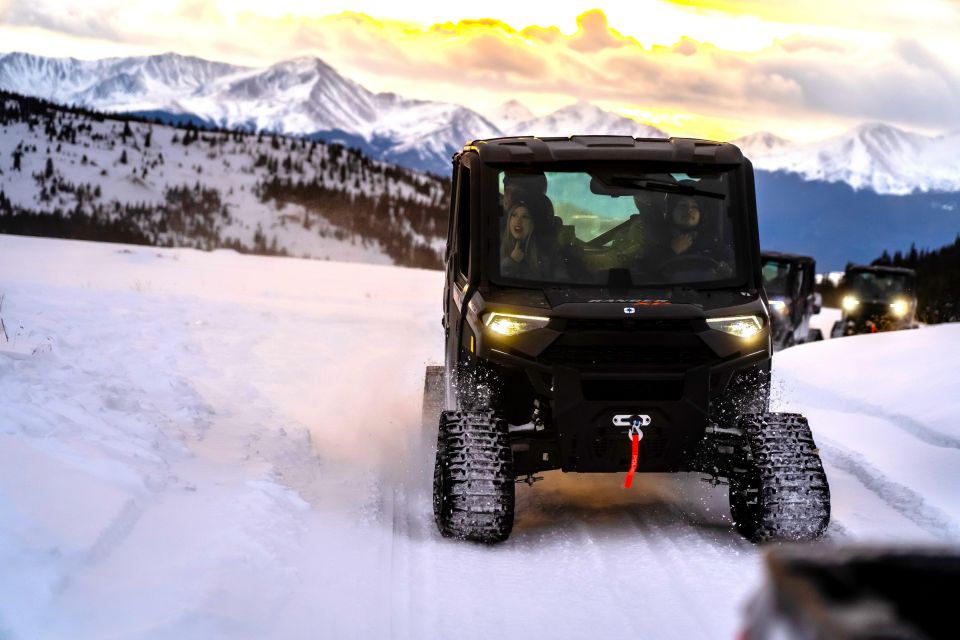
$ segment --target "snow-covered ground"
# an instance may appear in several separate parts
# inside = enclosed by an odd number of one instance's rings
[[[423,365],[441,355],[441,273],[391,267],[0,236],[0,315],[10,340],[0,342],[0,638],[501,638],[554,637],[732,638],[738,628],[743,602],[760,583],[760,551],[732,531],[724,487],[710,487],[695,476],[646,476],[624,491],[621,477],[552,474],[534,487],[519,486],[517,523],[509,542],[491,547],[442,540],[434,528],[429,501],[433,435],[419,426]],[[776,405],[808,414],[823,453],[832,488],[834,517],[825,544],[849,541],[960,541],[960,429],[956,422],[960,382],[952,366],[960,357],[960,325],[921,330],[832,340],[793,348],[776,355]]]

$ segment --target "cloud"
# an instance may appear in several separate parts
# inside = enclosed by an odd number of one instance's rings
[[[591,53],[610,48],[619,48],[631,42],[609,27],[607,18],[603,12],[597,9],[584,13],[577,17],[578,30],[569,40],[569,46],[575,50],[585,53]]]
[[[917,38],[884,39],[872,45],[824,36],[796,35],[781,37],[765,48],[747,53],[731,51],[691,37],[681,37],[669,46],[646,46],[614,28],[598,9],[579,15],[576,31],[568,34],[554,26],[512,26],[496,19],[465,20],[428,26],[373,18],[356,12],[316,18],[284,15],[269,17],[249,12],[236,13],[225,19],[210,1],[185,0],[163,12],[143,13],[115,0],[94,0],[80,8],[63,8],[49,0],[0,0],[0,17],[4,23],[37,26],[53,31],[126,42],[154,43],[159,50],[171,50],[214,58],[230,53],[234,61],[269,63],[310,53],[321,57],[345,74],[382,90],[413,89],[415,97],[469,102],[465,94],[498,103],[518,95],[546,96],[555,103],[583,99],[632,108],[698,115],[705,118],[751,120],[766,116],[806,122],[878,120],[923,128],[960,129],[960,80],[955,62],[943,58]]]
[[[522,47],[514,46],[491,34],[483,34],[471,39],[469,45],[456,48],[451,53],[450,60],[460,68],[468,68],[473,70],[494,72],[496,74],[513,74],[528,78],[539,78],[548,71],[548,65],[542,58]]]
[[[696,54],[698,49],[698,43],[689,37],[683,37],[671,48],[676,52],[682,55],[688,56]]]
[[[63,6],[43,0],[10,0],[0,7],[0,23],[28,27],[37,27],[51,31],[72,35],[118,41],[123,39],[123,30],[116,25],[115,20],[125,4],[118,2],[99,2],[81,6]]]

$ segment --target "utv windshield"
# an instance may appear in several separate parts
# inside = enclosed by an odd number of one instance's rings
[[[790,295],[790,283],[791,263],[784,261],[769,259],[763,260],[762,273],[763,285],[769,297],[786,297]]]
[[[911,279],[907,274],[879,273],[867,271],[855,271],[850,273],[847,279],[848,288],[864,297],[869,298],[883,299],[893,295],[902,294],[907,294],[911,292]]]
[[[735,196],[736,174],[731,170],[666,173],[607,169],[586,171],[534,171],[508,170],[497,173],[500,197],[497,258],[500,278],[562,284],[629,287],[714,284],[738,279],[737,258],[743,233],[743,204]]]

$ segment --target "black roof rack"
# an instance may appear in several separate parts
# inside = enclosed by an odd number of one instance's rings
[[[498,138],[472,141],[466,144],[463,151],[476,151],[484,162],[499,163],[531,163],[593,160],[612,161],[656,161],[705,164],[739,164],[746,161],[739,148],[733,144],[690,138],[635,138],[628,136],[594,135],[578,135],[567,137],[537,137],[531,136]]]

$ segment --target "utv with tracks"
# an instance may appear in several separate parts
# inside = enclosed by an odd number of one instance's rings
[[[816,269],[815,260],[811,257],[787,253],[764,251],[761,255],[763,286],[769,302],[773,348],[778,350],[806,342],[824,339],[819,329],[810,329],[810,318],[821,311],[821,295],[813,291]]]
[[[750,540],[809,540],[821,535],[829,522],[829,487],[809,426],[802,415],[768,412],[772,330],[762,280],[752,165],[734,145],[689,139],[640,139],[612,136],[576,136],[568,138],[505,138],[470,142],[454,156],[443,309],[445,365],[427,368],[424,413],[438,428],[433,494],[435,520],[443,536],[485,542],[505,541],[514,526],[515,483],[536,481],[541,472],[625,473],[627,487],[635,472],[700,472],[729,485],[731,514],[737,529]]]
[[[861,266],[850,265],[845,271],[841,286],[844,293],[842,300],[842,318],[833,328],[834,337],[914,328],[917,301],[916,294],[915,272],[911,269],[886,266]]]

